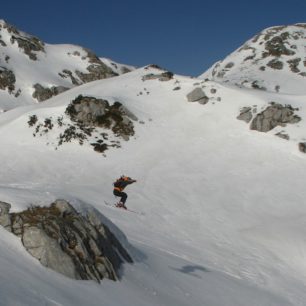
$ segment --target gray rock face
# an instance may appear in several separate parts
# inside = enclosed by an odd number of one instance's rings
[[[3,67],[0,67],[0,89],[4,90],[9,89],[7,90],[11,93],[15,89],[15,85],[16,79],[14,73],[10,70],[7,69]]]
[[[253,120],[250,125],[250,129],[255,130],[262,132],[266,132],[271,130],[277,126],[284,126],[288,123],[292,124],[300,121],[301,119],[300,117],[294,114],[294,109],[290,106],[284,106],[280,104],[274,103],[268,107],[262,112],[258,114]]]
[[[37,56],[36,52],[45,52],[44,47],[44,43],[36,37],[20,32],[14,27],[8,24],[3,25],[11,35],[11,42],[13,45],[16,41],[17,43],[19,48],[22,49],[25,54],[32,60],[37,60]]]
[[[173,77],[173,73],[168,71],[158,74],[150,73],[143,76],[142,79],[144,81],[158,79],[160,81],[168,81],[172,79]]]
[[[40,261],[42,265],[50,268],[71,278],[88,280],[89,279],[99,281],[104,278],[108,278],[114,280],[118,279],[118,272],[123,261],[132,262],[132,258],[106,226],[97,221],[99,219],[92,213],[85,217],[80,214],[65,200],[57,200],[48,207],[32,207],[25,211],[17,213],[9,213],[10,204],[2,202],[0,202],[0,224],[20,238],[23,244],[29,253]]]
[[[32,96],[40,102],[44,101],[65,91],[69,89],[69,88],[62,86],[53,86],[50,88],[46,88],[39,84],[36,84],[33,86],[35,90]]]
[[[0,201],[0,224],[5,228],[10,231],[10,227],[11,223],[9,215],[9,211],[11,207],[11,205],[9,203],[3,202]]]
[[[187,100],[190,102],[197,102],[201,104],[206,104],[209,100],[209,99],[204,92],[200,87],[196,87],[195,89],[188,94],[187,95]]]
[[[252,117],[252,108],[250,107],[243,107],[240,112],[240,113],[237,117],[238,120],[242,120],[246,122],[247,123],[249,123],[252,119],[253,115]]]
[[[120,102],[116,102],[111,106],[107,100],[97,99],[93,97],[86,97],[80,95],[67,107],[66,112],[71,118],[71,120],[75,121],[82,124],[86,126],[103,127],[112,130],[117,136],[121,136],[125,139],[128,139],[128,137],[134,135],[134,128],[133,124],[131,120],[137,120],[137,117],[127,110]]]
[[[300,151],[304,153],[306,153],[306,142],[300,142],[298,146]]]

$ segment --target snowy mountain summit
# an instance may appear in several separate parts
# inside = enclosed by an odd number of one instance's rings
[[[243,46],[239,48],[223,60],[218,62],[200,77],[206,78],[220,82],[232,84],[245,87],[265,90],[275,92],[293,94],[306,94],[306,61],[305,54],[306,24],[296,24],[288,26],[277,26],[266,29],[246,42]]]
[[[38,38],[18,30],[18,29],[2,20],[0,22],[0,110],[5,111],[21,105],[28,105],[46,100],[73,87],[92,81],[115,76],[130,71],[134,67],[117,64],[106,58],[100,58],[91,51],[82,47],[73,45],[53,45],[45,43]]]

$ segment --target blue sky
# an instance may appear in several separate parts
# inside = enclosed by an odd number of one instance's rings
[[[19,29],[36,36],[48,43],[67,43],[80,45],[94,51],[97,55],[111,58],[115,61],[137,66],[142,66],[153,63],[179,74],[196,76],[201,74],[217,61],[223,58],[253,36],[265,28],[276,25],[292,24],[306,21],[306,0],[247,0],[243,1],[229,0],[190,0],[186,1],[182,0],[120,0],[98,1],[61,0],[43,1],[28,0],[24,1],[5,1],[1,2],[0,18],[14,25]]]

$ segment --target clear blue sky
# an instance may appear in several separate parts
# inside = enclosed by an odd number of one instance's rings
[[[179,74],[196,76],[202,73],[217,61],[223,58],[253,36],[265,28],[276,25],[283,25],[306,22],[306,0],[231,0],[185,0],[98,0],[94,1],[64,0],[37,1],[33,0],[11,1],[5,1],[1,2],[0,11],[0,18],[14,25],[19,29],[36,36],[48,43],[67,43],[80,45],[94,51],[97,55],[111,58],[115,61],[137,66],[142,66],[153,63]]]

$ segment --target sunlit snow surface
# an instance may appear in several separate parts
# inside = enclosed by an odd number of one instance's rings
[[[246,123],[236,119],[241,107],[256,105],[260,109],[272,101],[299,107],[299,116],[306,118],[304,106],[306,97],[275,94],[230,87],[189,77],[175,76],[171,81],[141,80],[145,74],[161,72],[152,68],[141,68],[125,75],[80,86],[38,105],[15,109],[0,116],[1,169],[0,182],[0,200],[11,203],[15,212],[31,205],[48,205],[57,198],[66,198],[80,211],[93,207],[103,215],[110,226],[125,243],[136,263],[124,265],[120,282],[103,281],[100,285],[90,281],[72,280],[45,268],[27,253],[18,238],[0,228],[0,271],[0,305],[98,305],[164,306],[276,305],[304,305],[306,298],[306,239],[305,175],[306,156],[298,150],[297,143],[306,137],[304,120],[293,126],[282,127],[290,136],[289,142],[274,136],[278,128],[267,133],[252,132]],[[33,137],[33,130],[28,125],[29,116],[35,114],[40,118],[64,115],[65,107],[80,94],[120,102],[138,117],[139,121],[135,123],[135,135],[127,142],[121,140],[121,147],[108,150],[105,156],[94,152],[90,144],[68,143],[55,149],[53,143],[59,132],[54,128],[47,136]],[[127,187],[129,209],[144,213],[139,215],[103,205],[105,201],[113,203],[112,181],[123,174],[136,178],[138,182]],[[218,89],[214,97],[205,105],[187,102],[186,95],[197,86]]]

